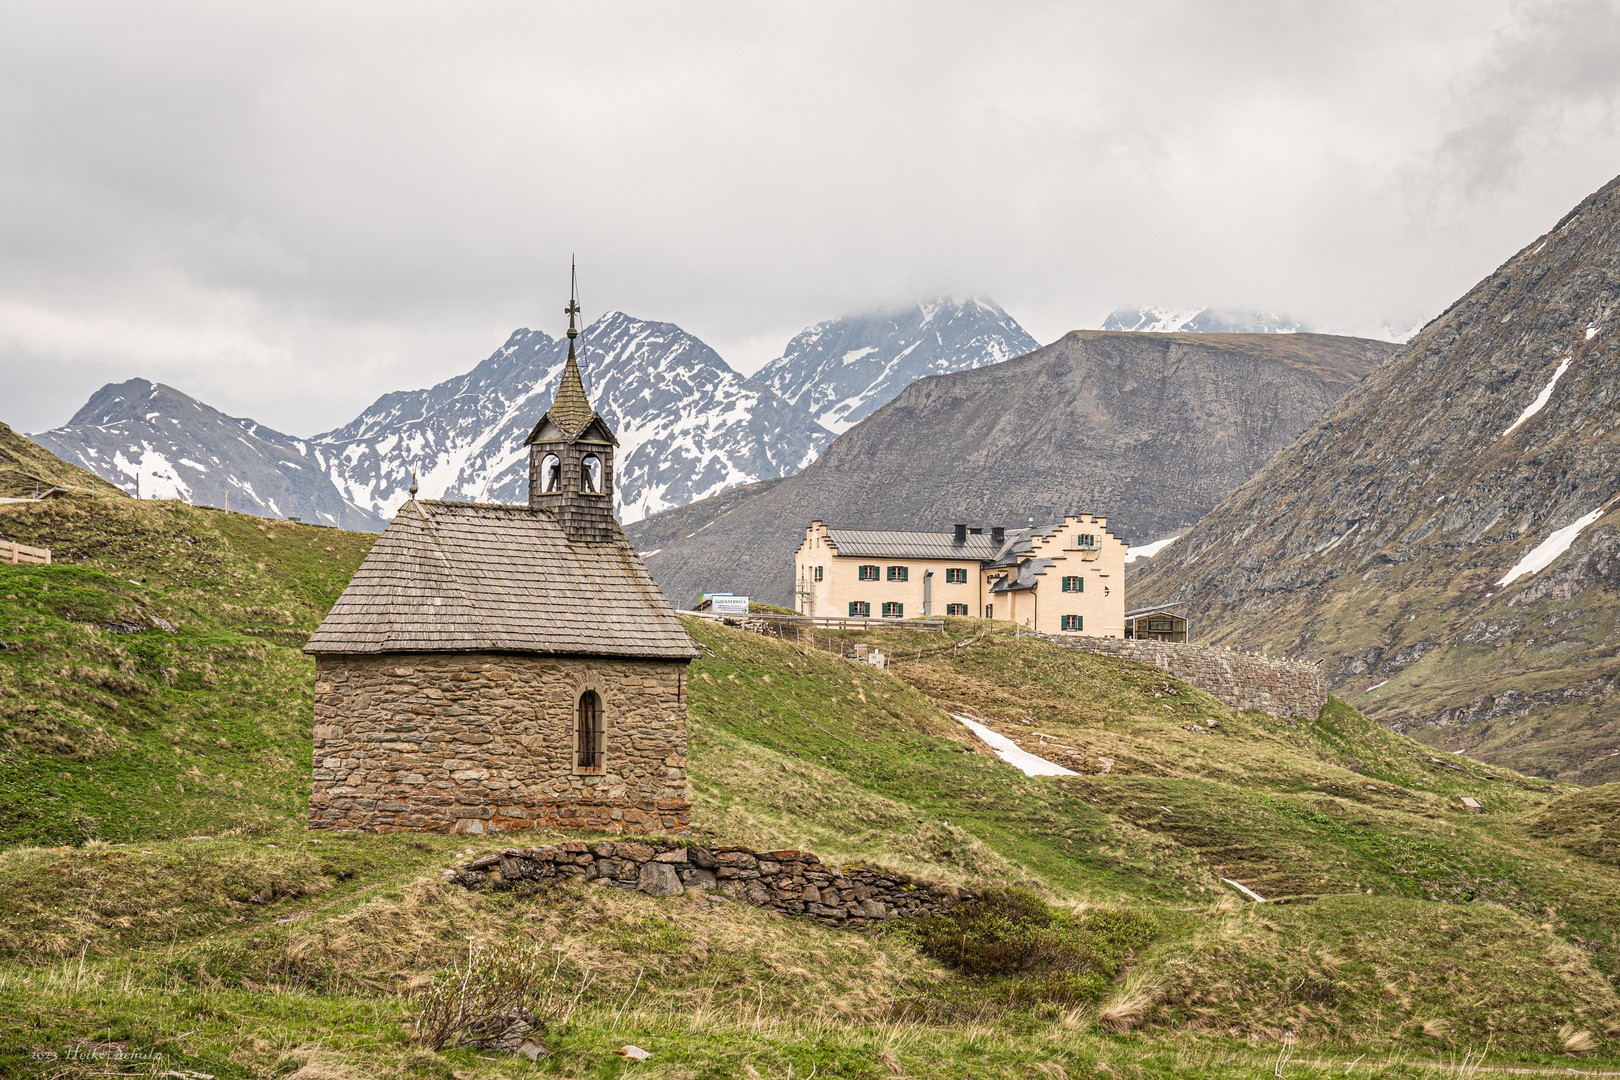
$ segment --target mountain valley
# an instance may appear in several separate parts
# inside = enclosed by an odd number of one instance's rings
[[[1143,603],[1181,603],[1199,640],[1270,649],[1323,663],[1337,692],[1376,720],[1428,743],[1525,771],[1595,784],[1620,779],[1620,513],[1620,341],[1615,322],[1620,286],[1620,179],[1600,189],[1472,289],[1141,572],[1130,586]]]
[[[1106,513],[1114,530],[1134,544],[1161,539],[1189,527],[1398,347],[1390,343],[1308,334],[1154,334],[1077,331],[1033,353],[988,367],[924,378],[832,443],[811,467],[715,515],[696,505],[682,513],[702,529],[678,539],[645,540],[657,519],[629,527],[629,536],[648,556],[648,566],[677,607],[691,603],[698,592],[731,591],[791,606],[791,556],[812,518],[836,527],[945,530],[954,522],[1021,527],[1030,516],[1042,524],[1073,511]]]

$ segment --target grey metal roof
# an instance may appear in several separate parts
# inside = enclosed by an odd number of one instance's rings
[[[1035,588],[1038,583],[1036,577],[1044,574],[1045,570],[1055,564],[1055,560],[1048,558],[1029,559],[1018,566],[1017,575],[1009,574],[1008,578],[992,587],[991,593],[1022,591]]]
[[[1187,602],[1175,602],[1173,603],[1138,609],[1125,612],[1124,618],[1130,618],[1145,615],[1162,613],[1175,615],[1166,609],[1175,607],[1186,606]],[[1182,618],[1180,614],[1173,617]]]
[[[309,653],[492,651],[685,659],[699,654],[635,550],[623,538],[602,542],[571,540],[551,513],[518,506],[421,500],[403,505],[304,649]]]
[[[963,544],[956,544],[953,533],[894,532],[841,529],[828,529],[826,534],[840,556],[883,558],[950,559],[981,561],[993,559],[1002,545],[994,544],[987,533],[969,534]]]

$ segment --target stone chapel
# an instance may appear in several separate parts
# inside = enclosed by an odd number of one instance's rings
[[[490,833],[541,826],[583,828],[616,833],[682,832],[690,825],[686,783],[685,667],[699,653],[613,516],[613,459],[617,438],[586,397],[575,353],[577,303],[570,298],[567,357],[554,403],[529,434],[529,501],[519,506],[416,499],[414,489],[304,649],[315,657],[314,764],[309,828]]]

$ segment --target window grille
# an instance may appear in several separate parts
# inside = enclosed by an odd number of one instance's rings
[[[891,582],[904,582],[908,580],[909,567],[903,566],[889,566],[887,569],[887,579]]]
[[[946,614],[952,616],[964,616],[968,615],[968,605],[964,604],[948,604]]]
[[[882,606],[882,616],[885,618],[903,618],[903,604],[899,602],[885,602]]]
[[[821,582],[823,579],[824,568],[821,566],[816,566],[814,569],[814,573],[813,577],[815,582]]]
[[[1063,579],[1062,591],[1069,593],[1078,593],[1083,592],[1083,578],[1080,576],[1065,576]]]
[[[866,618],[870,617],[870,603],[862,601],[851,601],[849,604],[849,617],[856,618]]]
[[[577,748],[577,768],[583,771],[602,772],[604,750],[602,705],[600,697],[593,689],[583,691],[578,701],[576,734]]]
[[[967,581],[967,570],[964,568],[947,568],[946,573],[946,582],[965,584]]]
[[[880,568],[875,565],[860,565],[858,575],[858,580],[863,581],[876,581],[880,580],[879,575]]]
[[[1083,628],[1083,617],[1079,615],[1063,615],[1061,618],[1061,629],[1064,631],[1081,631]]]

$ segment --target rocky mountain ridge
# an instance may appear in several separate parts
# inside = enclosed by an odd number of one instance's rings
[[[246,419],[232,418],[170,387],[139,380],[103,387],[65,426],[32,436],[40,444],[134,494],[206,503],[276,517],[294,516],[344,528],[380,530],[409,492],[413,470],[423,497],[510,502],[526,501],[526,451],[521,442],[552,400],[567,344],[540,331],[520,329],[473,371],[428,388],[385,394],[347,425],[303,440]],[[768,388],[749,383],[701,341],[674,325],[609,312],[585,329],[581,364],[594,404],[615,428],[620,444],[616,464],[616,508],[625,522],[711,495],[737,484],[794,473],[815,457],[832,435]]]
[[[1004,310],[987,298],[963,300],[942,296],[898,311],[837,318],[808,327],[789,342],[782,356],[766,364],[750,381],[766,386],[811,414],[826,429],[841,434],[889,401],[918,378],[985,366],[1033,351],[1039,344]]]
[[[1620,478],[1620,346],[1614,330],[1620,295],[1620,179],[1598,191],[1473,288],[1134,579],[1132,591],[1150,601],[1183,603],[1198,640],[1259,645],[1323,663],[1337,692],[1374,718],[1420,739],[1519,769],[1589,783],[1620,779]]]
[[[301,517],[314,523],[377,532],[387,523],[371,509],[348,501],[326,478],[323,461],[310,451],[309,443],[244,418],[231,417],[171,387],[138,378],[102,387],[64,426],[29,437],[59,457],[103,478],[127,493],[145,498],[174,499],[274,517]]]
[[[699,591],[731,591],[778,603],[791,603],[791,563],[806,523],[817,517],[836,527],[942,531],[955,521],[1023,527],[1031,516],[1043,524],[1076,510],[1106,514],[1114,531],[1134,544],[1160,539],[1190,526],[1395,349],[1390,343],[1315,335],[1166,335],[1077,331],[1031,354],[987,367],[920,379],[866,420],[839,437],[809,469],[705,518],[705,504],[682,511],[691,531],[672,540],[666,528],[650,543],[658,518],[628,529],[661,586],[677,605],[689,604]]]
[[[1172,306],[1157,305],[1144,307],[1121,307],[1112,312],[1103,323],[1101,330],[1165,333],[1181,332],[1194,333],[1284,333],[1309,332],[1308,328],[1292,318],[1276,314],[1250,311],[1217,310],[1208,307],[1182,308]]]
[[[735,485],[794,473],[812,461],[832,437],[809,417],[765,387],[746,382],[707,345],[675,325],[609,312],[584,329],[579,364],[593,405],[613,427],[620,442],[615,461],[615,502],[622,521],[633,522],[653,512],[683,505]],[[566,342],[539,331],[520,329],[497,351],[470,372],[427,389],[386,394],[349,424],[311,439],[334,485],[353,501],[386,517],[405,499],[414,467],[423,497],[516,503],[527,500],[527,451],[522,442],[552,399],[567,351]]]

